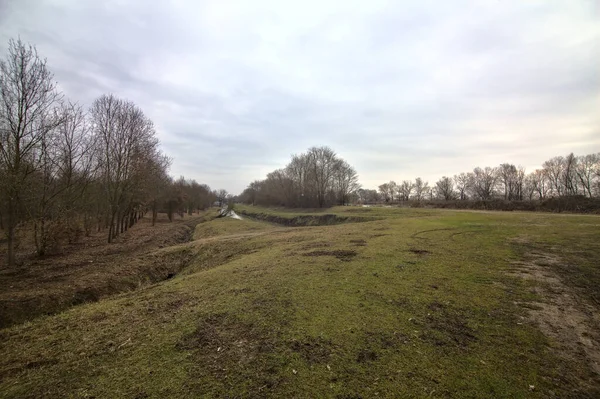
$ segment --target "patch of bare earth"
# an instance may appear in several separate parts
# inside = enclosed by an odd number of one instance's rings
[[[313,257],[320,256],[333,256],[340,260],[345,261],[349,261],[353,259],[357,254],[357,252],[353,250],[344,250],[340,249],[338,250],[315,250],[311,252],[305,253],[304,256],[309,256]]]
[[[529,316],[539,327],[544,334],[550,338],[550,344],[559,356],[581,366],[588,371],[589,378],[579,373],[581,385],[590,385],[592,389],[600,383],[600,314],[599,309],[563,282],[553,267],[561,264],[562,260],[558,255],[530,249],[521,260],[513,262],[514,270],[509,274],[535,282],[533,290],[541,298],[540,302],[524,304],[529,310]],[[519,239],[518,244],[527,244],[523,239]]]
[[[176,217],[173,222],[169,222],[165,214],[160,214],[154,227],[149,217],[144,218],[109,245],[106,241],[106,232],[98,232],[89,237],[83,237],[76,242],[64,244],[59,254],[38,257],[24,250],[19,253],[19,266],[12,268],[0,267],[0,284],[3,288],[0,294],[0,328],[30,320],[39,315],[56,313],[76,304],[93,301],[117,293],[137,288],[141,285],[166,279],[175,275],[187,262],[193,254],[191,250],[183,247],[176,251],[165,251],[160,249],[188,241],[195,225],[203,220],[202,216],[195,216]]]

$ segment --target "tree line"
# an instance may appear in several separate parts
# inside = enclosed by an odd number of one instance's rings
[[[544,162],[541,168],[527,173],[524,167],[505,162],[496,167],[475,167],[472,171],[457,174],[452,177],[444,176],[432,184],[419,177],[397,183],[393,180],[379,185],[377,189],[362,188],[358,182],[358,175],[352,166],[337,156],[333,150],[327,147],[312,147],[305,153],[294,155],[287,166],[269,173],[265,179],[252,182],[236,199],[241,202],[267,206],[301,207],[308,208],[357,203],[365,204],[434,201],[488,201],[492,200],[519,201],[542,201],[549,198],[576,197],[600,198],[600,153],[577,156],[571,153],[566,156],[556,156]]]
[[[343,205],[354,201],[355,193],[359,189],[358,176],[354,168],[341,158],[329,147],[312,147],[304,153],[293,155],[291,160],[287,166],[269,173],[265,179],[252,182],[237,199],[241,202],[269,206],[278,206],[311,208],[332,206],[338,204]]]
[[[81,105],[71,102],[59,91],[45,60],[40,58],[35,47],[10,39],[6,59],[0,61],[0,228],[5,231],[8,266],[15,265],[15,245],[18,240],[18,229],[21,225],[33,233],[35,252],[40,255],[55,251],[61,242],[76,240],[83,235],[104,231],[109,242],[131,227],[147,212],[151,212],[153,225],[159,211],[167,212],[170,220],[177,213],[181,214],[208,207],[217,199],[217,192],[195,181],[182,178],[175,180],[167,174],[171,160],[160,151],[154,124],[135,103],[109,94],[103,95],[96,99],[87,111]]]
[[[357,191],[358,200],[363,203],[434,200],[483,200],[502,199],[510,201],[527,201],[542,200],[553,197],[583,196],[588,198],[600,197],[600,153],[577,156],[571,153],[566,156],[556,156],[544,162],[541,168],[527,174],[524,167],[508,163],[504,163],[496,167],[476,167],[470,172],[457,174],[452,177],[444,176],[430,186],[428,182],[418,178],[413,181],[405,180],[400,183],[392,181],[380,185],[377,190],[361,189]]]

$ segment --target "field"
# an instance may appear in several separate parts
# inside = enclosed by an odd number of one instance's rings
[[[0,398],[196,398],[201,397],[246,398],[398,398],[483,398],[600,398],[600,216],[512,212],[508,213],[417,209],[341,207],[310,212],[238,207],[242,220],[214,218],[215,210],[199,217],[190,242],[169,241],[169,245],[133,262],[120,256],[122,274],[144,269],[140,259],[177,260],[176,274],[161,282],[142,284],[135,290],[97,299],[52,315],[44,315],[0,330]],[[30,281],[26,294],[36,297],[36,285]]]

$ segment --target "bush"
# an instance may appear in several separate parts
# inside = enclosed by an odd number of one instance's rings
[[[448,201],[436,200],[416,202],[410,201],[406,205],[417,208],[423,207],[434,208],[460,209],[483,210],[510,211],[521,211],[562,212],[583,213],[600,214],[600,198],[590,198],[582,196],[570,196],[566,197],[559,197],[549,198],[541,201],[537,200],[531,201],[526,200],[522,201],[510,201],[502,199],[482,200],[454,200]]]

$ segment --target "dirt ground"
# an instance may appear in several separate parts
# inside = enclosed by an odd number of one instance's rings
[[[534,322],[550,340],[553,349],[562,357],[593,371],[596,375],[590,375],[590,380],[580,382],[593,388],[600,380],[600,325],[600,316],[597,312],[595,306],[573,289],[564,283],[552,267],[564,261],[557,255],[536,250],[531,250],[525,254],[524,259],[513,263],[516,270],[511,274],[532,282],[532,290],[542,301],[523,305],[529,308],[529,319],[523,322]]]
[[[38,257],[22,250],[17,254],[20,265],[10,269],[3,264],[0,270],[0,328],[31,319],[42,314],[53,314],[76,304],[95,300],[116,293],[133,289],[140,285],[162,280],[177,272],[182,267],[186,257],[185,252],[156,256],[152,254],[161,248],[187,241],[191,238],[194,226],[205,217],[205,214],[181,217],[176,216],[173,222],[169,222],[166,214],[159,214],[156,224],[152,227],[150,216],[145,217],[109,245],[106,241],[106,232],[96,233],[73,244],[65,244],[60,255]],[[0,249],[0,257],[5,258],[6,246],[2,245]]]

